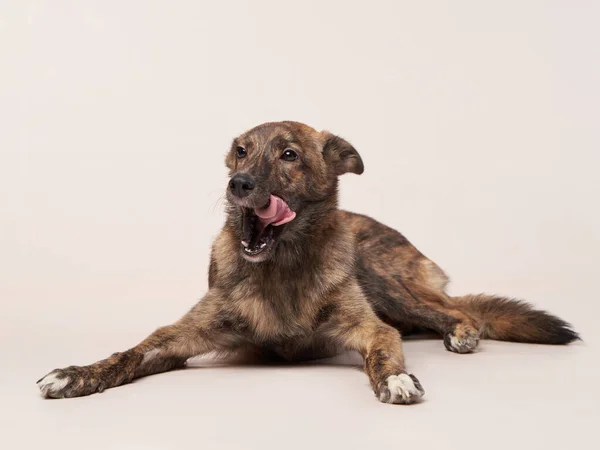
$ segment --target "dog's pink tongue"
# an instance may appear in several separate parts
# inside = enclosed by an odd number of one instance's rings
[[[256,209],[255,212],[263,226],[265,227],[270,224],[274,226],[279,226],[291,221],[296,217],[296,213],[291,210],[285,201],[278,197],[271,194],[270,199],[270,203],[268,207],[261,209]]]

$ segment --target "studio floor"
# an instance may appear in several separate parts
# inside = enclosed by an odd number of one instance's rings
[[[191,360],[187,369],[140,379],[131,384],[88,397],[64,400],[43,400],[34,382],[52,368],[98,359],[140,339],[140,334],[126,332],[108,333],[92,329],[57,329],[43,328],[12,330],[7,353],[3,351],[1,419],[3,447],[11,449],[47,448],[74,449],[160,449],[183,448],[228,449],[368,449],[377,446],[459,449],[525,449],[596,448],[599,413],[598,364],[593,332],[588,340],[564,348],[483,341],[477,354],[459,355],[445,351],[441,341],[431,339],[405,340],[405,350],[410,371],[417,374],[427,392],[423,402],[412,407],[380,404],[371,392],[358,355],[353,354],[305,365],[233,365],[207,360]]]

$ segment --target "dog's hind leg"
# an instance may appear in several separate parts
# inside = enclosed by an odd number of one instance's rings
[[[370,267],[362,266],[359,272],[359,279],[361,287],[371,305],[379,317],[388,324],[396,326],[401,330],[413,327],[429,329],[441,335],[448,350],[458,353],[470,353],[477,347],[479,340],[478,325],[472,317],[453,306],[449,298],[442,290],[431,287],[416,277],[403,277],[395,273],[372,264]]]
[[[409,298],[413,306],[407,309],[407,318],[413,324],[431,329],[439,333],[443,338],[444,344],[447,350],[457,353],[472,353],[478,345],[480,337],[479,326],[475,319],[452,305],[446,294],[432,290],[425,286],[402,282],[398,279],[400,290],[402,294],[402,299]]]
[[[356,237],[358,258],[357,265],[357,277],[361,287],[378,316],[387,323],[394,325],[403,330],[409,330],[415,327],[433,330],[441,335],[448,350],[460,353],[472,352],[478,343],[478,327],[475,321],[452,303],[445,292],[448,278],[440,268],[416,249],[401,233],[368,217],[344,212],[345,221],[349,224]]]

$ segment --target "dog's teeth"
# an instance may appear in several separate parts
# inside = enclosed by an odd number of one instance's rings
[[[250,247],[249,246],[249,242],[247,241],[241,241],[241,244],[246,248]]]
[[[262,243],[260,246],[260,248],[262,248],[266,247],[267,244],[266,243]]]

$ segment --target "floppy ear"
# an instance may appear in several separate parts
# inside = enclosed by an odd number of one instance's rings
[[[337,176],[350,172],[360,175],[364,172],[364,165],[360,156],[354,147],[347,141],[339,137],[328,132],[323,132],[324,137],[323,154],[325,160],[327,164],[333,167]]]

